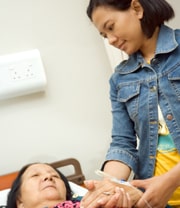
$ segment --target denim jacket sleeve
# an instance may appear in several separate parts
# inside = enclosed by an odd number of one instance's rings
[[[110,96],[112,108],[113,125],[112,132],[112,141],[109,149],[106,156],[106,160],[117,160],[122,162],[126,164],[132,169],[136,172],[136,170],[138,167],[138,163],[137,148],[136,150],[137,145],[137,141],[136,134],[134,129],[134,125],[131,119],[127,110],[126,103],[127,105],[128,100],[135,96],[139,93],[138,89],[139,88],[132,85],[131,86],[127,85],[125,85],[122,87],[118,88],[118,87],[115,82],[115,81],[112,76],[110,80]]]

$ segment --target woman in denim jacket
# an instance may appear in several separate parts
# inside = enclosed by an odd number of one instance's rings
[[[118,65],[110,80],[110,96],[112,108],[113,123],[112,128],[112,140],[102,169],[107,173],[119,179],[128,179],[132,170],[135,175],[135,180],[131,180],[131,185],[142,189],[144,193],[140,200],[136,203],[136,207],[150,207],[163,208],[168,204],[173,207],[180,207],[180,30],[174,30],[163,23],[174,17],[174,12],[172,7],[164,0],[90,0],[87,10],[88,16],[102,36],[108,39],[109,43],[115,47],[127,53],[129,58]],[[103,207],[110,207],[109,202],[111,195],[105,198],[100,192],[104,194],[102,185],[98,188],[96,184],[93,190],[83,199],[82,206],[87,207],[95,207],[101,202]],[[117,205],[115,199],[111,206],[124,207],[123,204]]]

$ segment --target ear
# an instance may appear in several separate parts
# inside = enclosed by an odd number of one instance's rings
[[[131,3],[131,7],[135,12],[139,19],[142,19],[143,17],[143,13],[144,11],[142,6],[139,1],[140,0],[132,0]]]
[[[22,201],[18,199],[16,203],[17,204],[17,208],[24,208],[24,205]]]

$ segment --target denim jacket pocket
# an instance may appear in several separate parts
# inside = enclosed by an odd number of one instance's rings
[[[132,116],[137,114],[138,110],[138,105],[140,90],[140,83],[130,83],[128,84],[120,84],[118,87],[117,101],[125,104],[128,110],[128,111]]]
[[[180,67],[177,67],[177,68],[168,74],[168,80],[170,81],[172,88],[173,90],[174,88],[174,92],[178,98],[179,101],[180,99]]]

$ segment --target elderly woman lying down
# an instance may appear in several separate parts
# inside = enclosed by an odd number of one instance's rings
[[[33,163],[22,167],[13,183],[10,191],[8,195],[7,204],[7,208],[59,208],[63,207],[70,208],[80,208],[80,202],[81,198],[73,197],[73,193],[71,189],[68,181],[66,177],[57,169],[56,169],[49,164],[43,163]],[[103,192],[98,195],[99,200],[92,203],[92,207],[97,208],[103,207],[104,196],[106,201],[109,200],[122,201],[122,207],[130,208],[134,203],[134,198],[137,198],[136,191],[132,191],[128,192],[128,189],[125,191],[116,184],[112,182],[107,180],[106,187],[107,192]],[[101,181],[94,181],[94,186],[101,186]],[[113,197],[108,194],[108,193],[112,193]],[[88,187],[88,180],[86,183]],[[88,194],[87,192],[86,197],[87,199]]]
[[[58,208],[63,207],[69,207],[79,208],[80,204],[79,199],[73,198],[73,193],[67,180],[65,176],[58,170],[52,167],[51,165],[43,163],[33,163],[25,166],[20,170],[18,175],[13,184],[9,193],[7,201],[7,208],[37,208],[54,207]]]

